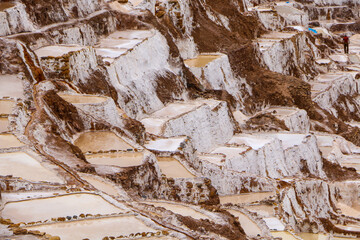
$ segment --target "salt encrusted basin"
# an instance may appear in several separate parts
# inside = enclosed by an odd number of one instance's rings
[[[58,95],[66,101],[73,104],[93,104],[102,103],[108,100],[107,99],[106,97],[101,97],[93,95],[76,95],[60,93]]]
[[[189,216],[196,219],[208,219],[210,220],[209,216],[206,215],[196,210],[197,207],[193,206],[191,207],[188,205],[180,203],[173,203],[158,201],[146,201],[148,202],[143,202],[145,203],[156,206],[157,207],[162,207],[175,213],[178,214],[185,216]]]
[[[78,193],[74,194],[70,194],[40,199],[35,199],[13,202],[6,203],[2,213],[2,217],[11,219],[14,223],[25,222],[31,222],[49,220],[52,218],[63,217],[84,214],[90,214],[94,215],[99,214],[103,214],[122,213],[124,210],[112,205],[100,196],[95,194],[85,193]]]
[[[240,223],[246,234],[247,235],[251,237],[254,237],[262,234],[262,232],[258,225],[252,220],[247,216],[241,212],[236,210],[228,209],[226,210],[229,212],[236,217],[237,217]]]
[[[13,153],[0,153],[0,175],[6,176],[7,175],[12,175],[15,177],[20,177],[26,180],[36,182],[43,181],[57,183],[65,183],[62,179],[58,177],[56,173],[46,168],[42,165],[40,163],[36,158],[35,153],[31,154],[24,152],[15,152]]]
[[[186,139],[186,137],[176,137],[174,138],[161,138],[151,141],[145,145],[146,148],[152,150],[166,152],[175,152],[179,151],[179,148],[181,145]]]
[[[121,39],[144,39],[150,37],[154,35],[153,31],[149,30],[126,30],[122,31],[117,31],[109,35],[108,38]]]
[[[89,174],[80,173],[81,178],[85,180],[99,190],[104,192],[105,193],[110,195],[117,196],[118,195],[118,191],[116,187],[111,183],[105,180],[100,178],[100,177]]]
[[[118,152],[114,153],[102,153],[92,154],[86,155],[86,158],[89,163],[99,165],[109,165],[121,167],[128,167],[141,165],[143,161],[144,155],[142,152]]]
[[[61,222],[31,227],[27,227],[28,230],[37,230],[41,232],[45,232],[53,236],[59,236],[63,240],[79,240],[87,238],[88,239],[97,239],[101,240],[106,236],[118,236],[123,235],[127,236],[133,233],[152,232],[156,232],[156,230],[146,225],[140,220],[134,216],[119,216],[115,217],[110,217],[97,219],[93,219],[81,220],[69,222]]]
[[[250,203],[263,200],[275,195],[277,193],[273,192],[258,192],[254,193],[247,193],[234,195],[220,196],[220,203],[223,204],[229,203],[236,204],[241,204]]]
[[[176,178],[194,178],[195,176],[188,171],[179,161],[171,157],[158,157],[158,164],[160,168],[162,173],[166,175],[167,177]]]
[[[117,31],[111,34],[105,38],[100,40],[99,44],[96,46],[95,50],[98,55],[104,58],[104,61],[111,63],[117,58],[124,54],[129,50],[141,43],[147,38],[154,36],[154,32],[150,30],[127,30],[123,31]],[[120,7],[113,3],[111,6],[116,8]]]
[[[290,233],[286,231],[271,231],[271,235],[274,237],[280,238],[288,240],[297,240],[299,239]]]
[[[277,231],[283,231],[285,230],[285,226],[284,225],[278,218],[274,217],[270,217],[268,218],[263,218],[263,219],[268,227],[269,227],[270,230]]]
[[[239,136],[234,136],[228,143],[228,144],[232,144],[248,146],[252,148],[253,149],[257,150],[261,148],[272,141],[272,138],[270,137],[265,137],[253,135],[237,135]]]
[[[20,147],[24,146],[24,144],[16,138],[16,136],[12,134],[0,134],[0,149],[9,148]]]
[[[202,68],[204,67],[211,62],[221,57],[223,55],[219,54],[201,54],[203,55],[198,55],[197,57],[192,59],[188,59],[184,61],[185,65],[186,65],[189,67]]]
[[[52,46],[48,46],[40,48],[34,51],[39,58],[46,57],[59,57],[69,53],[79,51],[87,47],[82,46],[74,45],[73,45],[50,45]]]
[[[284,148],[285,149],[298,145],[300,145],[306,137],[307,136],[309,135],[305,134],[300,134],[282,133],[265,133],[260,135],[271,138],[277,138],[281,141]]]
[[[0,133],[6,132],[8,131],[9,121],[7,117],[0,117]]]
[[[4,97],[17,98],[22,98],[24,94],[23,89],[22,79],[17,75],[0,75],[0,99]]]
[[[344,54],[334,54],[329,56],[331,60],[332,60],[339,63],[347,63],[349,60],[348,56]]]
[[[104,151],[117,150],[121,150],[125,151],[129,149],[133,150],[133,147],[121,138],[119,137],[114,133],[110,131],[88,131],[90,132],[85,132],[80,135],[74,142],[74,144],[80,148],[83,152],[91,151],[92,152]]]
[[[10,100],[6,100],[2,99],[4,100],[0,100],[0,116],[1,114],[5,114],[6,115],[11,114],[12,110],[16,103],[14,102],[16,101]]]

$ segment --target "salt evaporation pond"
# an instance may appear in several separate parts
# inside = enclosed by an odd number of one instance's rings
[[[13,153],[0,153],[0,175],[6,176],[7,175],[12,175],[15,177],[20,177],[26,180],[35,182],[44,181],[56,183],[64,183],[64,181],[56,175],[56,173],[49,170],[42,166],[39,161],[38,161],[33,157],[27,153],[23,152],[15,152]]]
[[[121,213],[125,211],[111,204],[98,195],[86,193],[78,193],[76,194],[70,194],[48,198],[28,200],[15,202],[10,202],[6,204],[2,212],[2,217],[10,219],[16,223],[21,222],[44,221],[53,218],[71,216],[75,215],[79,216],[81,213],[86,214],[104,214]]]
[[[154,34],[152,31],[148,30],[126,30],[122,31],[117,31],[109,35],[108,38],[112,38],[119,39],[117,38],[134,39],[143,39],[148,38],[154,35]]]
[[[88,95],[80,95],[62,94],[57,94],[66,101],[73,104],[93,104],[105,102],[108,99],[104,97],[103,97]]]
[[[348,237],[350,238],[342,237],[331,237],[327,235],[323,234],[305,233],[299,233],[298,236],[302,238],[304,240],[353,240],[358,238],[354,238]]]
[[[178,178],[194,178],[195,176],[188,171],[179,161],[173,158],[169,157],[158,157],[158,164],[160,168],[162,173],[166,175],[167,177]]]
[[[192,67],[202,68],[204,67],[211,62],[221,57],[221,55],[210,55],[203,54],[205,55],[200,55],[193,59],[189,59],[184,61],[184,62],[187,66]]]
[[[102,153],[87,155],[86,156],[87,161],[92,164],[101,165],[109,165],[121,167],[128,167],[141,165],[143,160],[143,153],[139,152],[120,152],[116,153]]]
[[[77,146],[84,152],[90,151],[95,152],[101,151],[118,150],[122,150],[133,149],[133,147],[127,143],[121,138],[119,137],[114,133],[110,131],[89,131],[91,132],[86,132],[81,134],[75,141],[74,144]]]
[[[273,192],[260,192],[256,193],[250,193],[234,195],[220,196],[220,203],[223,204],[230,203],[237,204],[241,204],[250,203],[263,200],[275,195],[277,193]]]
[[[340,209],[343,214],[348,216],[356,218],[360,218],[360,206],[358,204],[354,206],[349,206],[343,203],[337,203],[336,206]]]
[[[11,114],[12,110],[14,107],[16,103],[14,102],[16,101],[10,100],[0,100],[0,114]]]
[[[237,135],[232,138],[228,143],[228,144],[245,145],[250,147],[253,149],[257,150],[263,147],[267,144],[271,142],[273,140],[270,138],[260,136],[244,134],[240,134],[242,135]],[[244,149],[247,150],[247,149],[248,148]]]
[[[186,137],[176,137],[174,138],[158,139],[151,141],[145,145],[146,148],[152,150],[166,152],[173,152],[178,151],[179,148],[182,142],[186,141]]]
[[[286,231],[271,231],[271,235],[274,237],[280,237],[284,240],[297,240],[299,239],[293,236],[293,235]]]
[[[275,116],[281,119],[282,119],[293,114],[295,114],[298,110],[293,108],[279,107],[272,107],[270,108],[265,110],[264,112],[266,112],[270,113]]]
[[[240,221],[241,226],[244,230],[247,236],[257,236],[259,233],[261,236],[262,232],[258,225],[247,216],[239,211],[230,209],[227,209],[228,213],[229,212],[236,217],[238,217],[239,223]]]
[[[152,202],[145,202],[145,203],[156,206],[157,207],[162,207],[173,212],[173,213],[180,214],[180,215],[193,217],[195,219],[210,219],[208,216],[198,211],[197,211],[190,207],[181,204],[161,202],[154,202],[150,201]]]
[[[17,98],[22,98],[23,96],[23,87],[22,80],[16,75],[0,75],[0,98],[6,97]]]
[[[3,148],[11,148],[24,146],[24,144],[17,139],[13,134],[0,134],[0,149]]]
[[[0,133],[3,132],[7,132],[8,130],[9,123],[8,118],[4,118],[0,117]]]
[[[132,233],[145,232],[156,232],[156,230],[145,225],[142,221],[138,219],[134,216],[121,216],[117,217],[113,217],[97,219],[86,220],[82,220],[70,222],[65,222],[50,224],[35,226],[26,228],[29,230],[37,230],[55,236],[59,236],[63,240],[81,240],[87,238],[93,240],[102,240],[106,236],[113,236],[128,235]]]
[[[246,206],[245,208],[250,211],[253,212],[255,212],[260,215],[265,217],[269,217],[274,216],[274,207],[269,205],[265,205],[264,204],[260,205],[256,205]]]
[[[116,196],[118,193],[117,189],[112,184],[101,180],[95,177],[88,174],[80,173],[81,178],[85,180],[95,187],[96,188],[110,195]]]
[[[81,46],[71,45],[51,45],[53,46],[48,46],[40,48],[34,51],[39,58],[52,56],[53,57],[59,57],[63,55],[67,54],[70,52],[75,52],[85,48],[86,47]]]

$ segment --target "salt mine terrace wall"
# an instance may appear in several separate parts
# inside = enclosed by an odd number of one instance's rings
[[[159,139],[149,143],[144,146],[160,155],[161,156],[172,156],[178,160],[191,172],[195,175],[205,177],[211,180],[211,185],[213,185],[220,194],[237,194],[241,192],[245,192],[270,191],[274,190],[276,184],[273,180],[231,170],[213,162],[214,154],[208,154],[198,155],[195,150],[190,139],[185,137],[180,138]],[[208,161],[210,157],[212,161]]]
[[[322,167],[322,162],[320,153],[318,149],[315,136],[309,135],[299,134],[279,133],[275,134],[267,133],[262,134],[242,135],[236,135],[229,141],[227,146],[217,148],[211,153],[224,154],[226,160],[221,165],[225,168],[240,172],[244,172],[258,176],[276,178],[280,178],[308,174],[324,178],[326,177]]]
[[[292,107],[272,106],[261,111],[257,113],[252,116],[247,116],[238,111],[233,112],[234,118],[238,123],[241,129],[247,129],[245,130],[254,129],[259,129],[264,128],[262,118],[274,117],[275,124],[280,125],[284,124],[288,129],[282,129],[284,130],[288,130],[291,132],[304,133],[308,133],[310,129],[310,120],[305,110]],[[277,126],[269,126],[271,130],[271,128]]]
[[[256,146],[254,144],[250,144],[239,145],[238,142],[234,142],[228,143],[225,139],[221,138],[221,147],[216,144],[211,144],[217,147],[216,153],[208,154],[198,154],[192,145],[201,144],[201,140],[194,138],[187,141],[180,141],[181,143],[176,146],[170,143],[170,145],[156,143],[153,150],[159,158],[149,155],[151,159],[144,162],[143,164],[132,166],[124,173],[114,171],[110,173],[108,171],[112,167],[103,168],[96,166],[91,173],[95,174],[100,174],[104,177],[105,175],[109,179],[126,187],[126,190],[132,193],[130,195],[135,196],[134,199],[149,198],[159,198],[163,199],[181,201],[199,204],[203,203],[210,204],[217,204],[218,202],[217,191],[222,194],[237,194],[241,192],[264,191],[273,191],[276,187],[280,180],[275,180],[264,176],[260,177],[255,175],[247,174],[240,171],[238,165],[236,170],[226,168],[229,153],[230,155],[236,151],[236,153],[247,153],[254,151],[254,148],[248,145]],[[284,142],[289,143],[293,143],[293,141],[287,141],[287,138],[283,139],[282,144],[278,143],[277,145],[281,146],[279,151],[275,153],[284,154],[284,162],[288,156],[290,159],[294,158],[298,164],[291,163],[287,164],[279,161],[273,157],[269,157],[271,163],[276,163],[280,162],[280,169],[285,165],[283,173],[293,171],[293,169],[287,169],[292,167],[296,168],[298,167],[301,169],[294,172],[300,172],[304,175],[294,177],[299,177],[298,182],[302,183],[301,178],[314,177],[318,178],[319,176],[326,180],[326,177],[322,177],[322,170],[319,163],[319,152],[317,147],[315,146],[313,136],[308,136],[305,141],[298,142],[294,145],[289,144],[285,146]],[[92,70],[102,68],[102,65],[96,55],[102,55],[106,58],[106,53],[98,51],[97,46],[95,48],[88,51],[91,53],[80,53],[76,50],[77,59],[78,63],[73,63],[73,75],[69,75],[65,78],[73,78],[80,82],[84,82],[88,84],[88,76],[92,74]],[[107,108],[109,102],[105,101],[106,104],[100,103],[85,104],[74,102],[71,103],[78,109],[80,118],[78,123],[83,122],[84,128],[80,127],[81,131],[97,128],[90,124],[100,123],[98,122],[104,123],[104,119],[100,114],[95,117],[98,119],[91,120],[87,120],[90,116],[95,115],[94,112],[99,110],[104,112],[114,112],[118,113],[118,110],[113,102],[109,103],[112,107]],[[159,167],[157,162],[161,162],[165,158],[172,158],[171,162],[179,161],[184,168],[188,169],[191,174],[198,176],[208,177],[211,180],[195,178],[197,179],[175,177],[171,178],[165,176],[161,176],[161,163]],[[135,92],[131,99],[135,99],[132,106],[124,110],[129,113],[134,110],[132,117],[136,117],[138,120],[155,113],[166,105],[164,101],[159,97],[161,104],[157,105],[152,103],[148,110],[144,111],[137,115],[136,111],[139,109],[142,110],[142,106],[138,107],[136,98],[142,94],[138,88],[127,89],[120,88],[125,92],[130,94],[131,91]],[[191,121],[196,122],[199,116],[203,115],[209,118],[214,118],[215,122],[211,123],[209,128],[216,127],[222,127],[226,126],[226,123],[220,125],[215,121],[225,119],[236,130],[236,125],[232,119],[232,115],[226,107],[224,107],[224,114],[220,115],[217,120],[213,115],[208,115],[200,111],[192,116],[187,126],[183,128],[187,130],[191,128]],[[143,45],[154,36],[150,36],[146,41],[139,42],[139,44],[131,45],[132,50],[126,51],[124,55],[121,50],[117,51],[113,59],[103,59],[108,68],[116,61],[120,59],[124,60],[126,55],[132,52]],[[209,8],[206,12],[206,14],[211,21],[216,21],[219,26],[230,29],[230,25],[227,24],[228,18],[224,16],[224,17]],[[181,75],[182,73],[178,64],[173,65],[172,61],[168,69],[166,69],[167,73],[177,75]],[[65,33],[68,34],[68,38],[64,37],[67,41],[75,43],[81,38],[77,35],[73,40],[70,36],[76,32],[75,27]],[[306,194],[303,193],[303,189],[300,189],[295,195],[287,194],[291,197],[288,197],[289,201],[296,203],[299,199],[297,195],[303,194],[305,199],[307,199]],[[320,195],[325,195],[322,190],[318,190],[318,182],[308,183],[307,181],[305,185],[312,189]],[[189,25],[189,19],[184,19],[184,31],[187,31],[197,25],[195,21]],[[311,216],[317,224],[324,224],[315,215],[318,210],[311,206],[313,214]],[[295,216],[295,221],[304,219],[304,223],[309,215],[307,209],[303,210],[306,216]],[[135,59],[140,57],[139,52],[145,55],[149,54],[144,49],[149,47],[149,45],[142,50],[131,56]],[[288,128],[293,125],[292,131],[298,131],[294,128],[302,119],[296,119],[294,123],[287,123]],[[159,47],[153,43],[155,42],[162,46],[164,40],[160,35],[157,41],[151,43],[159,49]],[[146,145],[149,147],[158,137],[150,134],[147,136],[153,141]],[[52,118],[45,117],[41,114],[41,118],[45,118],[44,122],[49,120],[56,121],[57,116],[51,116]],[[36,89],[38,90],[45,91],[50,85],[38,84],[42,86]],[[182,6],[186,5],[189,9],[192,2],[185,1],[181,1]],[[94,59],[94,65],[90,66],[89,62],[85,62],[84,60],[88,61],[88,55],[90,59]],[[190,56],[193,49],[192,47],[189,51],[180,53],[182,54]],[[314,204],[312,194],[311,192],[308,205]],[[327,206],[328,202],[320,206],[324,208],[320,212],[323,210],[326,212],[326,208],[332,209]],[[122,85],[126,87],[127,85],[137,81],[136,76],[131,80],[134,81]],[[275,167],[273,168],[269,168],[271,174],[275,175],[276,169]],[[157,86],[159,79],[154,76],[154,86]],[[268,136],[281,135],[284,133],[268,133]],[[45,135],[40,129],[36,129],[38,135]],[[173,123],[172,127],[176,128],[173,132],[178,129],[178,123]],[[49,129],[54,130],[56,125],[62,125],[57,122]],[[170,46],[166,45],[169,49],[169,55],[171,55],[173,50]],[[155,1],[153,1],[147,6],[152,9],[152,3],[155,7]],[[133,71],[128,75],[131,76],[136,75],[137,71]],[[211,147],[205,152],[211,152],[216,151]],[[92,35],[90,34],[91,30],[86,30],[87,33],[92,36],[97,36],[97,33]],[[230,149],[234,151],[226,152],[227,156],[223,151],[225,149]],[[186,99],[186,93],[182,96],[174,99],[183,98]],[[210,112],[218,109],[210,107],[209,113]],[[306,159],[305,164],[304,161],[299,161],[300,157]],[[129,61],[126,62],[130,67],[133,62]],[[60,128],[59,132],[63,132],[68,130]],[[81,70],[80,72],[76,72],[77,65]],[[132,43],[139,41],[126,41],[125,43]],[[176,81],[184,83],[184,79],[176,80]],[[271,150],[277,150],[277,149],[269,147],[268,152]],[[143,86],[140,86],[142,91],[147,89]],[[71,136],[68,132],[60,134]],[[325,202],[320,198],[315,198],[321,202]],[[177,132],[178,135],[185,135],[181,132]],[[64,154],[63,160],[66,159],[66,151]],[[54,155],[57,159],[58,156],[52,152],[51,155]],[[292,214],[290,210],[294,210],[289,207],[289,214]],[[154,92],[159,93],[154,91],[149,94],[149,98]],[[94,93],[99,96],[102,95],[98,92]],[[283,179],[285,177],[280,175],[279,179]],[[116,121],[115,121],[108,125],[114,125]],[[303,126],[306,133],[307,126]],[[278,139],[273,142],[280,142],[281,140]],[[293,220],[290,215],[289,222]],[[201,2],[206,6],[207,2]],[[61,37],[60,37],[55,41],[60,41]],[[123,66],[119,63],[119,69]],[[165,56],[167,54],[160,54],[161,56]],[[233,157],[231,160],[236,163]],[[93,69],[88,70],[88,66]],[[145,100],[143,99],[138,101],[141,102]],[[172,97],[170,103],[174,100]],[[86,170],[84,167],[80,170]],[[41,45],[40,40],[37,42]],[[150,69],[154,72],[157,70]],[[294,76],[296,71],[293,70]],[[302,136],[299,140],[304,139]],[[288,217],[287,213],[283,214]],[[58,37],[64,33],[60,33]],[[166,44],[170,44],[168,40]],[[169,58],[165,60],[169,62]],[[119,81],[123,81],[120,77]],[[295,214],[299,214],[295,210]],[[258,169],[253,170],[258,172]],[[94,39],[90,40],[96,42]],[[199,110],[197,108],[194,112]],[[144,81],[147,79],[141,79]],[[212,85],[210,88],[214,88]],[[77,92],[83,92],[81,90]],[[178,121],[186,119],[184,118]],[[106,47],[105,45],[101,47]],[[193,58],[196,54],[192,56]],[[227,64],[223,62],[222,64]],[[163,120],[159,118],[158,120]],[[37,125],[42,126],[42,124]],[[233,136],[233,131],[231,136]],[[20,106],[15,107],[19,108]],[[301,205],[302,203],[297,204]]]
[[[354,78],[351,74],[347,73],[330,74],[321,76],[317,79],[317,82],[312,84],[320,87],[318,91],[315,87],[316,92],[313,93],[313,101],[317,103],[319,106],[328,111],[332,114],[337,117],[338,116],[338,112],[335,106],[338,100],[341,95],[348,96],[352,96],[358,94],[359,89],[358,84],[358,80]]]
[[[203,53],[195,58],[185,60],[184,62],[185,64],[200,82],[204,89],[225,90],[237,101],[240,106],[244,103],[244,91],[251,91],[245,80],[234,76],[233,72],[228,59],[227,55],[218,53]]]
[[[17,2],[13,3],[14,2],[2,2],[0,6],[0,36],[4,36],[21,32],[27,31],[31,31],[35,30],[35,29],[25,10],[25,6],[21,3]]]
[[[309,79],[313,78],[317,73],[312,59],[318,59],[320,55],[318,49],[305,32],[301,33],[273,33],[265,35],[255,41],[255,43],[258,43],[258,48],[261,53],[260,57],[263,63],[269,70],[287,75]]]
[[[232,137],[236,127],[233,119],[226,103],[224,102],[212,100],[197,100],[193,101],[173,103],[158,111],[150,115],[150,117],[141,120],[148,132],[166,137],[188,136],[191,138],[195,148],[200,152],[206,152],[218,144],[222,144],[229,140]]]

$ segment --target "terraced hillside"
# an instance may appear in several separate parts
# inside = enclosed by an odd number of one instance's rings
[[[294,0],[290,1],[244,0],[2,0],[0,7],[0,239],[48,240],[171,239],[234,239],[333,240],[360,239],[360,0]],[[342,40],[344,35],[350,36],[350,53],[344,54]]]

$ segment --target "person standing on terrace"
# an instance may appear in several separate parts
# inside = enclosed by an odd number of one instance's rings
[[[343,38],[344,50],[345,54],[348,54],[349,52],[349,37],[346,36],[346,34]]]

